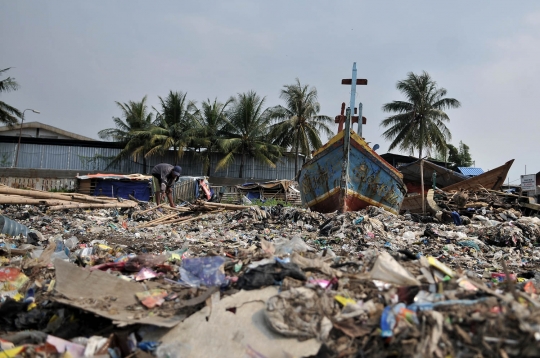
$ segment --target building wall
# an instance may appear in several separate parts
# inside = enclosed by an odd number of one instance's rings
[[[142,158],[121,160],[118,164],[108,167],[113,158],[120,153],[121,148],[88,147],[77,145],[62,145],[21,143],[17,168],[76,170],[82,175],[91,172],[114,172],[122,174],[138,173],[149,174],[153,166],[163,162],[182,166],[184,175],[190,175],[194,176],[205,175],[201,158],[196,153],[186,152],[182,158],[175,158],[175,154],[171,152],[161,156],[155,156],[147,159],[147,165],[145,171]],[[244,170],[244,178],[259,180],[294,179],[294,156],[288,155],[281,158],[275,169],[252,158],[247,158]],[[0,142],[0,167],[13,167],[17,148],[17,143]],[[241,156],[236,156],[234,162],[227,169],[219,171],[212,170],[211,177],[238,177]],[[217,153],[211,155],[211,167],[215,168],[222,155]]]

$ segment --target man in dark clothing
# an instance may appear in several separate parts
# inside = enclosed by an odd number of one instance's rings
[[[151,173],[155,180],[158,185],[159,191],[156,191],[156,202],[158,206],[166,195],[169,201],[171,207],[175,207],[174,201],[172,197],[172,188],[181,175],[182,168],[179,166],[174,166],[164,163],[162,163],[157,165],[152,169]]]

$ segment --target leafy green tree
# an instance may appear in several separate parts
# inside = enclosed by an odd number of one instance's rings
[[[13,107],[2,101],[0,101],[0,122],[9,126],[12,126],[18,122],[17,117],[21,118],[21,112],[17,109]],[[4,92],[8,92],[17,90],[20,87],[13,77],[8,77],[0,81],[0,93]],[[7,72],[11,68],[5,68],[7,69],[0,70],[0,74]]]
[[[469,151],[470,150],[469,146],[460,141],[458,148],[448,143],[449,152],[448,161],[453,163],[452,169],[457,170],[458,167],[470,167],[473,163],[473,161]]]
[[[195,118],[200,125],[200,129],[194,141],[195,146],[205,148],[205,151],[201,155],[204,165],[206,176],[210,176],[211,172],[211,164],[210,157],[212,153],[220,150],[218,143],[222,129],[227,125],[227,114],[226,110],[233,100],[232,98],[224,103],[219,102],[216,98],[212,103],[209,98],[201,104],[201,108],[195,112]]]
[[[285,102],[285,106],[280,105],[272,108],[271,113],[272,118],[277,121],[272,127],[272,137],[275,137],[274,143],[279,145],[284,148],[292,147],[295,152],[295,175],[298,171],[299,163],[299,154],[309,157],[312,150],[317,149],[323,145],[320,136],[321,132],[329,136],[333,135],[328,125],[333,122],[330,117],[323,115],[319,115],[320,105],[317,100],[317,91],[315,87],[309,87],[309,85],[302,85],[297,77],[296,83],[289,85],[285,85],[281,92],[280,96]]]
[[[178,164],[178,160],[183,156],[185,149],[193,143],[200,128],[200,123],[198,123],[194,115],[196,111],[195,103],[186,99],[188,93],[170,91],[166,98],[160,97],[161,111],[154,108],[157,113],[156,120],[153,125],[148,130],[138,133],[137,136],[149,143],[149,148],[145,155],[150,156],[157,153],[164,153],[172,148],[176,155],[175,164]]]
[[[239,153],[241,160],[238,177],[243,179],[245,162],[247,156],[251,156],[260,161],[272,167],[276,166],[275,164],[281,155],[281,149],[278,145],[272,144],[270,136],[270,126],[272,119],[270,111],[263,108],[265,99],[257,95],[254,91],[249,91],[251,92],[239,94],[233,100],[231,104],[231,108],[228,112],[225,120],[226,124],[222,131],[222,138],[218,140],[219,145],[226,154],[217,164],[216,170],[224,169],[234,162],[234,155]]]
[[[112,117],[116,128],[110,128],[99,131],[98,135],[101,139],[118,141],[124,144],[124,148],[108,166],[116,164],[120,160],[131,156],[136,160],[140,157],[143,162],[143,172],[147,173],[147,165],[145,156],[145,152],[148,148],[148,144],[144,139],[136,134],[147,130],[152,126],[153,120],[153,113],[149,112],[146,102],[148,96],[144,96],[142,100],[138,102],[134,101],[130,101],[126,103],[115,102],[120,109],[122,113],[121,117]]]
[[[447,109],[460,107],[460,102],[453,98],[446,98],[447,90],[443,88],[438,88],[436,83],[426,71],[419,75],[410,72],[405,80],[399,81],[396,86],[399,91],[406,96],[406,101],[394,101],[383,105],[383,111],[397,113],[381,121],[381,127],[389,127],[383,134],[384,138],[391,141],[389,150],[396,148],[412,153],[418,149],[418,157],[422,158],[424,153],[429,154],[432,149],[440,150],[446,147],[446,143],[451,139],[451,133],[444,123],[450,120],[444,110]]]

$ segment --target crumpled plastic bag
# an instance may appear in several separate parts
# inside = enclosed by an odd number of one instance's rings
[[[387,252],[382,252],[378,257],[370,273],[372,279],[404,286],[419,286],[421,283],[408,271],[402,266]]]
[[[281,261],[277,261],[274,263],[258,266],[249,270],[241,277],[239,279],[237,284],[239,289],[251,290],[275,284],[277,282],[281,281],[286,277],[291,277],[297,280],[305,281],[306,277],[299,267],[293,263],[286,263]]]
[[[220,286],[227,282],[224,274],[223,265],[226,261],[225,257],[217,256],[208,256],[210,257],[188,258],[183,260],[180,269],[181,280],[192,287],[200,287],[202,284],[209,287],[214,286]]]
[[[294,236],[291,240],[283,239],[279,240],[275,240],[274,247],[275,245],[275,254],[279,256],[286,255],[290,255],[294,252],[298,252],[315,251],[309,245],[305,243],[303,239],[299,236]]]

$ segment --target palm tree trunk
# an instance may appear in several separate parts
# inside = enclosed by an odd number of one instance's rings
[[[146,174],[147,172],[147,163],[146,158],[143,154],[142,159],[143,157],[143,174]]]
[[[298,170],[299,151],[299,142],[300,132],[298,129],[296,139],[295,158],[295,172],[294,170],[295,179],[297,178]]]
[[[298,174],[298,169],[299,151],[299,144],[296,145],[295,154],[295,169],[294,173],[295,177],[294,177],[296,181]]]
[[[239,178],[243,178],[243,173],[245,158],[245,154],[243,151],[242,156],[241,163],[239,171]]]
[[[211,152],[207,149],[206,157],[207,167],[206,176],[209,177],[210,177],[211,169]]]

